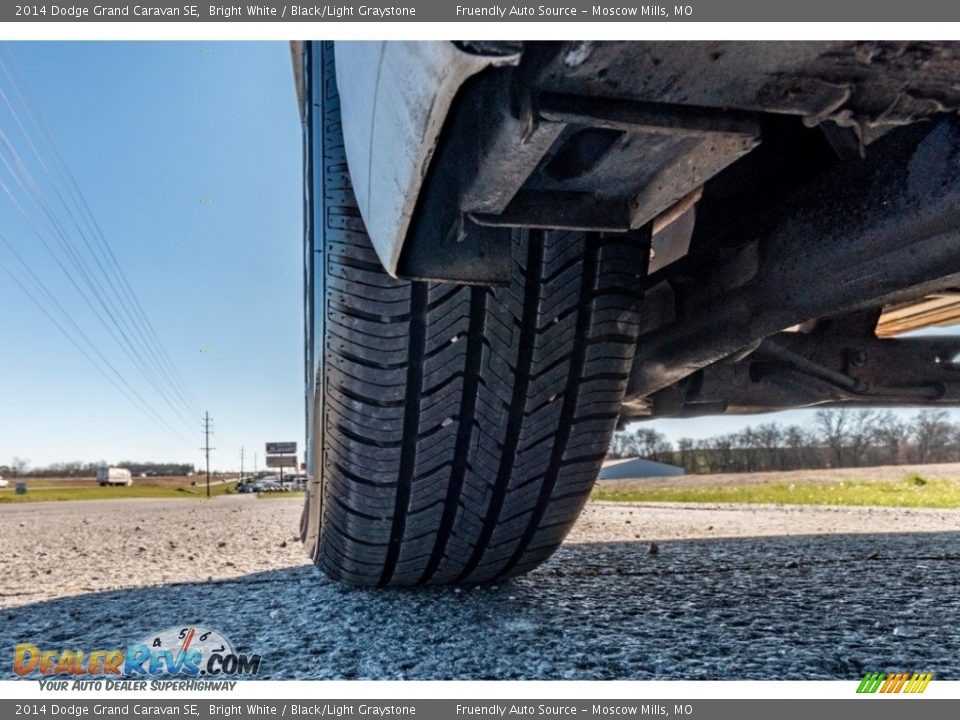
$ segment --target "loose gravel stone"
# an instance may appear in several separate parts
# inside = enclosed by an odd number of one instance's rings
[[[208,501],[173,499],[0,505],[0,656],[10,657],[14,643],[28,641],[44,646],[96,649],[116,647],[168,626],[197,622],[221,630],[241,651],[261,653],[263,678],[342,679],[859,679],[867,670],[923,670],[945,680],[960,678],[960,511],[850,508],[590,504],[565,545],[538,571],[496,586],[362,591],[330,582],[307,561],[293,535],[301,511],[297,500],[226,497]],[[10,664],[0,664],[0,677],[11,677]]]

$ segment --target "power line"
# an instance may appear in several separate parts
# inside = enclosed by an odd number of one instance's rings
[[[52,178],[48,173],[51,188],[65,209],[100,273],[102,281],[98,282],[92,269],[88,266],[80,252],[73,246],[68,232],[60,222],[50,205],[44,200],[39,186],[29,173],[20,157],[15,157],[17,164],[29,182],[31,200],[40,207],[54,233],[54,237],[114,325],[137,356],[143,356],[163,376],[167,376],[165,369],[158,363],[154,352],[149,346],[138,322],[132,316],[128,307],[118,289],[117,276],[110,273],[68,207]],[[16,156],[16,150],[0,129],[0,136],[11,155]],[[24,185],[3,157],[6,168],[23,189]],[[193,410],[181,395],[179,399],[189,414],[193,414]],[[155,379],[151,372],[140,363],[141,371],[151,374],[150,379]],[[139,349],[134,348],[128,333],[139,344]],[[171,383],[170,377],[161,377],[158,382]],[[39,229],[30,221],[34,233],[40,234]],[[15,203],[21,213],[26,215],[19,203]],[[41,156],[37,155],[38,162],[45,167]],[[7,100],[0,88],[0,99]],[[16,118],[14,111],[7,103],[11,113]],[[107,297],[111,292],[116,300]],[[6,193],[11,196],[12,192],[7,188]]]
[[[61,312],[101,359],[106,366],[129,388],[129,393],[114,380],[103,368],[70,334],[30,291],[30,290],[5,263],[0,262],[0,269],[4,270],[21,290],[96,369],[126,398],[152,420],[160,425],[164,430],[185,443],[190,444],[188,440],[159,415],[152,408],[129,384],[110,362],[106,359],[89,338],[73,321],[62,307],[57,304]],[[35,275],[33,276],[45,293],[50,294]],[[6,240],[0,236],[0,240]]]
[[[62,181],[64,177],[70,182],[64,182],[67,191],[101,249],[132,303],[135,313],[146,327],[148,336],[152,339],[158,354],[170,375],[175,390],[179,387],[188,405],[192,404],[195,411],[199,412],[199,408],[193,399],[190,391],[171,358],[117,260],[111,247],[72,172],[64,160],[56,140],[47,126],[27,83],[17,81],[24,80],[13,52],[6,46],[5,50],[10,62],[10,69],[0,57],[0,65],[3,69],[32,124],[46,143]],[[29,140],[29,135],[17,117],[17,123]],[[42,158],[31,141],[31,145],[44,168]]]
[[[125,397],[168,430],[187,443],[185,438],[174,430],[136,391],[119,371],[114,367],[97,346],[81,328],[43,282],[32,270],[16,250],[1,233],[0,241],[20,264],[36,285],[40,289],[60,315],[100,359],[103,364],[116,376],[137,399],[142,404],[137,404],[103,369],[75,340],[20,279],[9,267],[1,263],[0,265],[23,292],[43,313],[87,358]]]
[[[0,142],[9,154],[16,168],[8,160],[6,154],[0,153],[0,161],[25,195],[36,205],[52,230],[51,235],[76,270],[90,294],[84,291],[61,261],[40,230],[6,184],[0,181],[5,192],[18,211],[22,215],[45,248],[68,278],[100,321],[164,400],[183,421],[187,422],[187,414],[176,407],[164,389],[163,384],[139,355],[144,354],[149,358],[151,353],[143,347],[139,351],[128,335],[129,325],[120,321],[119,314],[112,309],[114,305],[101,291],[101,287],[113,287],[110,276],[105,275],[99,284],[82,256],[74,246],[68,234],[43,196],[39,186],[6,134],[0,128]],[[110,320],[109,324],[98,309],[97,304]]]
[[[192,412],[200,412],[186,384],[173,362],[115,256],[111,247],[75,178],[63,158],[56,140],[50,132],[26,83],[22,92],[17,77],[20,73],[14,56],[8,46],[6,50],[13,70],[0,58],[0,66],[10,83],[31,123],[46,145],[54,161],[53,165],[70,198],[80,214],[111,271],[120,283],[109,283],[127,316],[131,321],[141,340],[152,348],[151,357],[161,373],[169,378],[172,388]],[[0,90],[4,101],[25,138],[51,182],[51,186],[70,217],[105,277],[107,273],[59,191],[42,156],[6,95]],[[133,314],[117,288],[122,286],[133,309]],[[141,332],[140,322],[146,329],[147,340]],[[154,353],[159,361],[153,358]]]
[[[0,88],[0,95],[43,171],[53,191],[79,235],[104,282],[98,283],[93,269],[74,245],[30,170],[6,134],[0,129],[0,140],[6,149],[0,160],[22,192],[37,208],[51,229],[51,234],[76,272],[76,276],[65,265],[8,186],[0,180],[4,192],[94,314],[158,394],[182,422],[187,422],[184,410],[191,414],[197,408],[186,386],[127,279],[76,181],[60,154],[55,141],[45,126],[41,115],[32,108],[7,65],[0,58],[0,65],[22,105],[26,115],[41,138],[35,143],[8,96]],[[37,144],[46,146],[55,162],[51,163],[81,219],[70,208]],[[79,327],[44,286],[44,294],[55,302],[60,311],[79,332]],[[37,298],[31,295],[32,299],[50,319],[56,323]],[[111,370],[133,391],[128,381],[111,365]],[[17,259],[35,277],[22,257],[17,254]],[[90,232],[92,243],[81,225],[81,220]],[[83,334],[84,338],[98,354],[97,347]],[[7,51],[16,72],[15,58]],[[59,329],[73,342],[69,334],[58,324]],[[85,293],[81,283],[90,291]],[[4,243],[13,250],[9,242]]]
[[[7,185],[0,178],[0,187],[27,222],[38,239],[97,318],[132,362],[141,370],[150,384],[167,403],[171,404],[157,381],[144,367],[136,352],[116,322],[115,318],[111,318],[118,330],[124,337],[126,344],[118,337],[116,332],[104,318],[98,309],[80,286],[77,279],[64,265],[59,256],[14,196]],[[60,241],[59,243],[64,252],[83,275],[83,270],[77,264],[73,248]],[[83,279],[88,287],[93,288],[93,293],[109,315],[111,311],[104,305],[102,299],[97,296],[95,285],[88,275]],[[9,168],[5,157],[0,153],[0,161]],[[28,267],[26,261],[19,257],[21,264]],[[177,412],[182,422],[186,422],[184,416]],[[12,247],[8,240],[4,242],[8,247]]]

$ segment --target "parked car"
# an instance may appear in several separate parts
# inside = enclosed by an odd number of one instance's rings
[[[510,40],[466,42],[295,42],[297,92],[305,131],[305,344],[308,487],[300,531],[310,556],[328,575],[348,583],[375,586],[488,582],[530,571],[555,552],[585,504],[617,424],[641,419],[771,411],[803,406],[960,405],[960,337],[890,338],[905,331],[960,320],[960,92],[960,42],[519,42]]]
[[[8,481],[1,476],[0,477],[0,488],[5,488],[9,486],[9,481]]]
[[[283,492],[288,490],[288,487],[284,486],[279,480],[264,479],[255,484],[255,488],[257,492]]]

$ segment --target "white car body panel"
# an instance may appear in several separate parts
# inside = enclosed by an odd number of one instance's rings
[[[336,72],[345,149],[355,195],[372,244],[387,272],[395,277],[400,255],[422,185],[445,120],[457,92],[466,80],[487,67],[518,63],[519,55],[491,57],[467,53],[450,42],[335,42]]]

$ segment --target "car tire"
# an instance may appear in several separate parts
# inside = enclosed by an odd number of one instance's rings
[[[587,500],[616,425],[639,333],[639,306],[649,247],[638,235],[517,230],[512,237],[512,282],[497,288],[393,279],[385,272],[367,236],[350,183],[342,137],[331,43],[322,43],[322,93],[314,101],[322,121],[322,168],[314,169],[314,217],[324,219],[313,245],[314,327],[318,357],[312,413],[311,467],[302,531],[315,563],[333,578],[352,584],[374,586],[487,582],[529,571],[550,556],[563,540]]]

